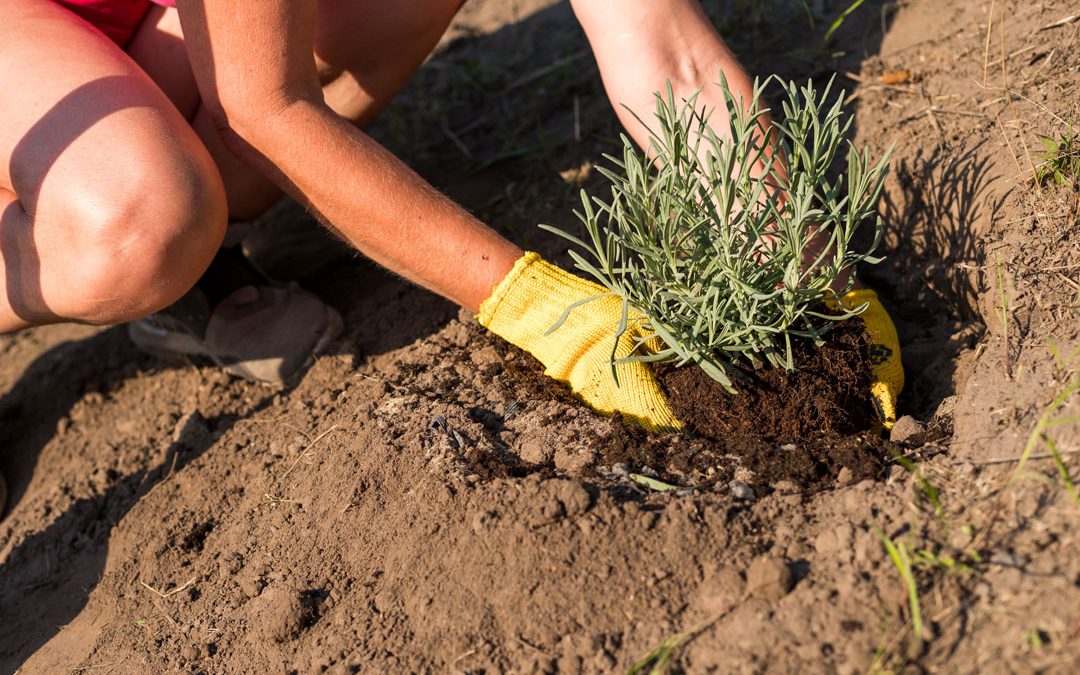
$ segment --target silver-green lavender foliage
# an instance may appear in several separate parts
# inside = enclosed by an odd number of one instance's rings
[[[831,84],[818,93],[810,82],[804,86],[778,81],[783,91],[782,114],[771,126],[771,144],[762,130],[769,112],[758,103],[767,81],[755,84],[754,100],[744,105],[721,78],[719,84],[730,120],[723,138],[708,110],[697,106],[698,96],[677,102],[670,87],[657,97],[648,153],[639,150],[624,134],[622,159],[607,156],[617,170],[599,169],[612,182],[609,202],[582,192],[583,211],[575,212],[587,228],[587,241],[550,226],[541,226],[566,238],[584,250],[570,252],[578,268],[624,301],[619,334],[636,325],[637,346],[631,356],[613,362],[640,361],[695,363],[732,392],[733,365],[755,368],[764,364],[793,370],[792,337],[819,342],[835,321],[852,317],[866,308],[822,310],[836,296],[829,287],[858,264],[880,262],[871,255],[881,237],[881,220],[876,207],[888,168],[887,155],[874,165],[867,150],[858,150],[844,139],[852,122],[841,115],[841,95],[829,99]],[[863,252],[849,248],[859,226],[873,227],[873,243]],[[832,180],[827,172],[842,151],[846,151],[846,170]],[[817,237],[816,256],[807,245]],[[770,160],[778,152],[783,162]]]

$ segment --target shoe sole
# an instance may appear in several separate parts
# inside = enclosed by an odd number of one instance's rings
[[[275,386],[294,381],[310,368],[317,357],[325,353],[344,330],[344,323],[340,313],[331,307],[325,305],[326,317],[326,324],[322,334],[313,348],[310,355],[296,372],[288,377],[273,381],[256,378],[239,363],[223,364],[197,339],[190,335],[161,328],[143,319],[128,324],[128,336],[139,350],[162,359],[175,361],[197,357],[207,358],[219,367],[243,379],[260,384]]]

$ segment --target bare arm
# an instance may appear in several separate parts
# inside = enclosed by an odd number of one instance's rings
[[[275,179],[286,191],[312,209],[364,254],[395,272],[475,312],[522,252],[441,194],[373,140],[334,113],[324,104],[312,56],[314,0],[262,0],[253,3],[230,0],[180,0],[178,6],[193,66],[205,104],[214,114],[226,141],[234,151]]]
[[[670,81],[677,100],[688,97],[702,87],[716,82],[722,70],[733,92],[748,103],[752,100],[753,83],[707,18],[696,0],[572,0],[573,9],[587,36],[599,66],[607,93],[623,125],[640,147],[648,147],[648,132],[625,108],[630,109],[645,121],[652,120],[655,105],[653,93],[664,89],[665,81]],[[727,128],[727,114],[723,100],[715,88],[710,86],[704,89],[698,103],[714,109],[712,121],[718,134]]]

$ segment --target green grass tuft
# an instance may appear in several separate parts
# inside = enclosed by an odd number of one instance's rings
[[[1051,136],[1039,136],[1044,148],[1038,155],[1042,161],[1035,171],[1035,179],[1041,186],[1051,182],[1057,185],[1070,188],[1075,192],[1080,193],[1080,132],[1070,123],[1068,129],[1058,138]]]

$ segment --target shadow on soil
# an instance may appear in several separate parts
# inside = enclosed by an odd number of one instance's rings
[[[987,203],[995,177],[988,175],[988,159],[978,146],[958,150],[942,144],[925,153],[920,149],[913,158],[894,163],[893,172],[899,189],[885,193],[883,200],[884,252],[888,260],[880,269],[871,268],[865,276],[891,299],[889,303],[900,334],[908,382],[901,403],[908,413],[923,419],[931,416],[943,399],[955,393],[953,379],[959,353],[977,343],[985,330],[977,303],[979,294],[984,292],[986,255],[974,226],[982,217],[981,208],[995,210],[1008,194],[999,196],[999,204]]]

